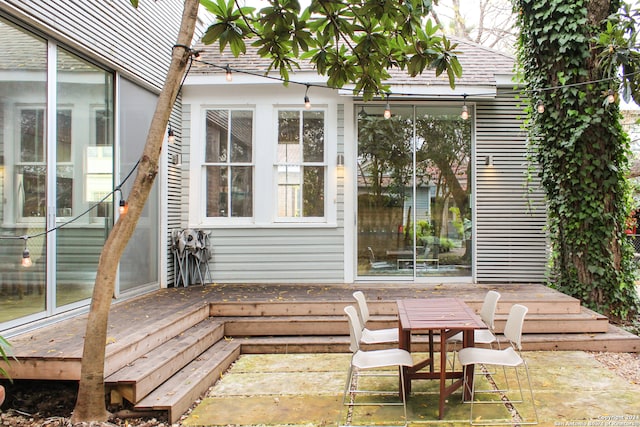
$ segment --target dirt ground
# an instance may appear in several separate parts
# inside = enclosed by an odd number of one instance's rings
[[[180,427],[181,422],[170,424],[163,413],[133,414],[127,413],[126,408],[108,408],[114,413],[114,417],[106,423],[80,424],[72,425],[69,420],[75,404],[77,389],[77,384],[70,382],[21,381],[14,384],[4,384],[7,388],[7,398],[1,409],[0,416],[0,426],[25,427],[126,427],[132,426],[141,427]],[[635,384],[640,384],[640,354],[632,353],[593,353],[594,358],[600,362],[604,368],[614,371],[622,377]]]
[[[25,381],[17,381],[13,384],[2,383],[6,388],[6,399],[1,408],[0,417],[0,426],[23,427],[72,427],[69,418],[74,408],[77,394],[77,382]],[[128,414],[125,408],[109,408],[115,416],[106,423],[77,424],[73,427],[112,427],[116,426],[157,427],[167,427],[171,426],[164,413]],[[181,424],[177,423],[172,426],[178,426]]]

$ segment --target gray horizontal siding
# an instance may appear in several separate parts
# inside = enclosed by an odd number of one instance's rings
[[[344,251],[342,243],[342,229],[287,229],[279,228],[277,229],[211,229],[211,246],[213,257],[210,265],[214,281],[229,282],[333,282],[343,280]]]
[[[544,282],[547,257],[547,243],[545,231],[546,217],[544,198],[537,177],[526,178],[528,163],[526,145],[526,132],[522,127],[521,104],[510,96],[500,96],[494,100],[476,104],[476,115],[477,225],[477,282]],[[493,155],[493,167],[485,165],[487,155]]]
[[[183,166],[177,166],[172,163],[172,155],[182,155],[181,120],[182,113],[181,108],[181,99],[179,98],[174,106],[170,119],[171,127],[175,135],[175,143],[167,145],[168,166],[167,169],[167,215],[166,219],[167,225],[167,246],[168,250],[167,259],[167,283],[174,283],[175,271],[175,266],[173,261],[172,246],[172,231],[184,228],[182,218],[182,192],[181,190],[183,170]]]
[[[138,9],[134,9],[128,0],[105,0],[93,1],[71,0],[0,0],[0,7],[37,26],[40,30],[101,62],[107,61],[118,71],[122,72],[139,83],[143,82],[157,89],[161,88],[170,62],[172,46],[176,41],[181,19],[183,4],[182,0],[141,1]]]

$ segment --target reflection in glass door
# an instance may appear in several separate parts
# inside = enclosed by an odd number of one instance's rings
[[[112,202],[109,196],[113,187],[113,142],[112,119],[113,109],[112,74],[58,46],[56,65],[57,124],[56,129],[55,212],[56,226],[60,228],[56,231],[55,296],[55,307],[58,308],[88,300],[92,296],[98,262],[107,233],[112,221]],[[61,227],[59,226],[73,219],[71,223]]]
[[[408,279],[427,276],[471,276],[472,248],[471,181],[471,122],[460,119],[460,106],[441,107],[402,105],[392,105],[392,116],[385,120],[382,106],[363,106],[357,106],[358,152],[357,179],[358,186],[357,223],[358,277],[385,276]]]

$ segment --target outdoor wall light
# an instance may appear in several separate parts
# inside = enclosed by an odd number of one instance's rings
[[[344,167],[344,155],[342,154],[338,154],[337,157],[336,161],[336,165],[339,167]]]
[[[494,164],[493,155],[487,155],[485,158],[485,165],[489,166],[493,166]]]
[[[172,154],[171,161],[174,166],[178,167],[182,165],[182,163],[181,158],[182,160],[181,154],[175,153],[177,154]]]
[[[169,144],[173,144],[175,141],[175,137],[174,132],[172,129],[171,124],[169,124],[168,134],[168,142]]]

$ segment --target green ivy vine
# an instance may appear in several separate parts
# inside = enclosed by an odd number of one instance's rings
[[[626,178],[630,154],[629,141],[620,124],[620,113],[617,102],[609,102],[606,95],[612,90],[616,93],[620,82],[612,79],[599,58],[602,48],[597,41],[601,33],[606,30],[607,18],[618,10],[620,1],[560,0],[513,0],[520,30],[518,57],[529,101],[528,122],[533,160],[539,165],[540,177],[547,199],[551,252],[548,280],[550,286],[579,299],[588,307],[618,319],[626,319],[638,313],[639,302],[636,290],[632,248],[625,234],[625,221],[631,208],[630,188]],[[535,107],[540,100],[545,107],[544,113],[539,113]]]

